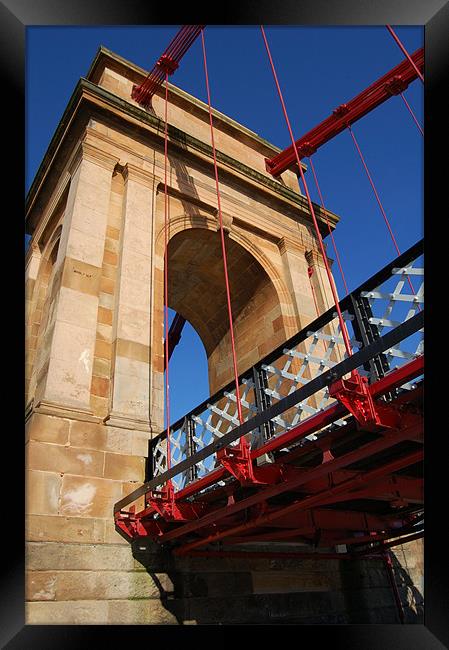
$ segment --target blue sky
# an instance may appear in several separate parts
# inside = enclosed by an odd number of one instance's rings
[[[328,116],[334,108],[352,98],[379,77],[403,60],[403,55],[384,26],[315,27],[289,26],[266,27],[266,33],[296,139]],[[78,79],[86,74],[100,44],[146,69],[150,69],[181,26],[75,27],[27,27],[26,88],[26,186],[28,190]],[[394,97],[354,125],[353,129],[369,166],[401,251],[406,249],[423,236],[423,139],[399,96]],[[349,134],[345,131],[318,150],[313,159],[326,206],[341,217],[335,236],[349,288],[353,289],[394,257],[395,252],[377,204]],[[207,26],[205,34],[213,106],[281,148],[290,144],[259,26]],[[192,328],[186,326],[170,365],[172,421],[183,414],[208,395],[206,358],[201,342]],[[206,102],[206,96],[200,38],[186,54],[171,82]],[[410,53],[423,45],[423,28],[402,26],[394,29]],[[419,121],[423,125],[423,85],[416,79],[404,93]],[[309,171],[306,177],[313,200],[319,201],[312,175]],[[340,296],[344,295],[343,285],[335,264],[335,277]],[[334,257],[329,241],[329,255]]]

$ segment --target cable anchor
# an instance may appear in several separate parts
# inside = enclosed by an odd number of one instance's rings
[[[381,405],[374,402],[368,386],[368,379],[360,375],[358,371],[354,370],[351,374],[349,379],[340,379],[336,381],[329,386],[329,395],[341,402],[350,413],[354,416],[361,428],[367,431],[376,431],[377,427],[396,428],[400,426],[401,420],[401,415],[396,408],[391,405]]]

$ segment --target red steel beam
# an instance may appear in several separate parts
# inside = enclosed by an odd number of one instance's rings
[[[311,156],[321,146],[340,133],[350,124],[354,123],[394,95],[398,94],[407,88],[410,83],[418,77],[417,73],[407,58],[376,81],[353,99],[335,109],[331,115],[295,142],[300,159]],[[275,177],[280,175],[296,161],[296,154],[292,145],[269,160],[265,159],[267,171]],[[424,49],[420,48],[411,55],[411,59],[419,70],[424,70]]]
[[[322,493],[308,497],[300,501],[281,508],[273,512],[258,517],[253,520],[232,528],[215,533],[196,541],[184,545],[178,548],[174,551],[175,555],[182,555],[194,548],[205,545],[210,542],[214,542],[237,533],[250,530],[264,525],[276,519],[291,513],[301,510],[306,510],[315,506],[319,505],[321,500],[328,495],[344,492],[360,483],[360,477],[356,477],[339,486],[326,490],[324,494]],[[423,451],[415,452],[390,462],[386,465],[368,472],[364,474],[363,480],[367,482],[371,480],[375,480],[380,476],[397,470],[420,461],[423,457]],[[187,528],[188,524],[169,534],[163,535],[161,539],[166,539],[183,528]]]
[[[383,559],[380,552],[389,548],[409,542],[424,537],[424,530],[420,532],[402,537],[389,543],[380,545],[380,551],[376,548],[361,552],[338,553],[326,552],[307,552],[263,551],[207,550],[192,550],[185,553],[185,557],[206,557],[239,558],[257,558],[276,559],[280,558],[297,559],[336,560],[343,560],[350,559],[354,560],[367,559]],[[387,534],[371,536],[365,541],[370,541],[375,542],[387,537],[392,537],[391,533]],[[352,540],[338,542],[349,544]],[[363,538],[358,538],[358,541],[363,541]],[[357,537],[353,539],[357,542]],[[398,531],[394,531],[396,535]]]
[[[372,530],[373,526],[371,519],[372,515],[360,512],[351,513],[368,518],[366,523],[359,527],[348,528],[346,522],[339,528],[326,526],[324,521],[314,522],[316,525],[303,526],[292,529],[277,530],[273,529],[268,532],[253,534],[249,536],[229,537],[225,540],[227,545],[231,545],[278,540],[296,537],[311,537],[316,534],[318,527],[325,534],[338,530],[344,530],[346,535],[352,530],[359,532],[370,529],[370,534],[347,537],[340,537],[336,543],[346,545],[375,542],[398,537],[398,535],[407,534],[414,531],[409,519],[399,520],[392,515],[385,517],[387,526],[390,526],[390,531],[381,533]],[[314,520],[316,515],[320,510],[308,511],[295,516],[299,518],[298,525],[308,520],[313,516]],[[326,510],[324,509],[320,512],[325,512],[338,517],[340,512],[347,512],[345,511]],[[398,522],[402,524],[400,528],[397,527]],[[305,515],[308,519],[303,519]]]
[[[424,530],[421,531],[393,541],[391,542],[379,544],[375,549],[369,549],[365,551],[361,552],[357,552],[357,556],[363,557],[371,553],[381,551],[419,539],[424,536]],[[393,535],[390,536],[393,537]]]
[[[387,527],[392,526],[397,528],[402,527],[408,523],[408,520],[403,517],[400,512],[381,515],[351,510],[344,510],[330,509],[326,507],[318,507],[312,511],[308,510],[297,512],[270,522],[270,526],[281,526],[290,528],[294,527],[306,530],[307,528],[318,529],[338,530],[343,529],[350,531],[384,530]],[[273,506],[271,512],[275,511]]]
[[[341,560],[358,559],[347,553],[329,553],[319,552],[309,553],[305,552],[267,551],[225,551],[205,550],[203,551],[191,551],[185,554],[188,557],[210,557],[233,558],[253,558],[276,559],[282,558],[293,559],[306,559],[329,560]]]
[[[205,26],[203,25],[184,25],[175,36],[143,82],[138,86],[133,86],[131,95],[133,99],[143,106],[148,106],[153,95],[163,82],[167,75],[173,74],[178,67],[180,61]]]
[[[360,448],[348,453],[341,457],[304,472],[303,475],[276,485],[271,486],[256,494],[241,500],[233,505],[220,508],[215,511],[196,520],[183,525],[162,535],[159,540],[163,542],[171,540],[210,524],[237,512],[277,495],[295,488],[309,480],[327,474],[335,469],[343,467],[393,446],[406,439],[409,435],[408,429],[404,429],[388,433],[382,438],[367,444]],[[342,491],[350,488],[349,482],[345,482]],[[357,485],[358,478],[350,479]],[[368,478],[368,473],[364,473],[364,477]],[[329,497],[332,491],[328,491]]]
[[[293,442],[329,424],[347,412],[341,404],[337,403],[328,409],[308,418],[297,426],[283,434],[269,441],[259,449],[251,452],[252,459]],[[369,387],[374,398],[408,381],[422,372],[424,364],[424,358],[422,356],[412,361],[407,363],[383,377]],[[195,494],[207,487],[221,480],[227,475],[227,471],[223,466],[212,471],[204,477],[191,483],[175,495],[177,499],[182,500]],[[149,506],[135,515],[141,520],[155,512],[153,507]]]

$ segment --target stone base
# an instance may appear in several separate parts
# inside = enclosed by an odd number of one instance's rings
[[[333,560],[327,561],[284,559],[179,558],[143,539],[132,544],[78,544],[39,542],[29,543],[27,549],[27,593],[26,624],[239,624],[328,624],[399,623],[399,618],[384,564],[376,559],[354,562]],[[407,553],[408,573],[401,563],[401,551],[394,556],[396,578],[408,623],[423,623],[422,596],[414,584],[419,582],[421,562],[419,553]]]

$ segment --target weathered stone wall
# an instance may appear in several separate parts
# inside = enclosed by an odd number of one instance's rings
[[[28,623],[75,624],[80,623],[141,624],[322,624],[399,623],[400,619],[384,564],[380,560],[348,561],[205,558],[176,558],[158,549],[149,549],[145,542],[134,544],[134,558],[128,545],[29,543],[27,591],[30,602],[28,606]],[[422,593],[410,583],[409,571],[417,581],[422,580],[422,551],[412,543],[394,554],[395,574],[405,612],[405,623],[423,623]]]

